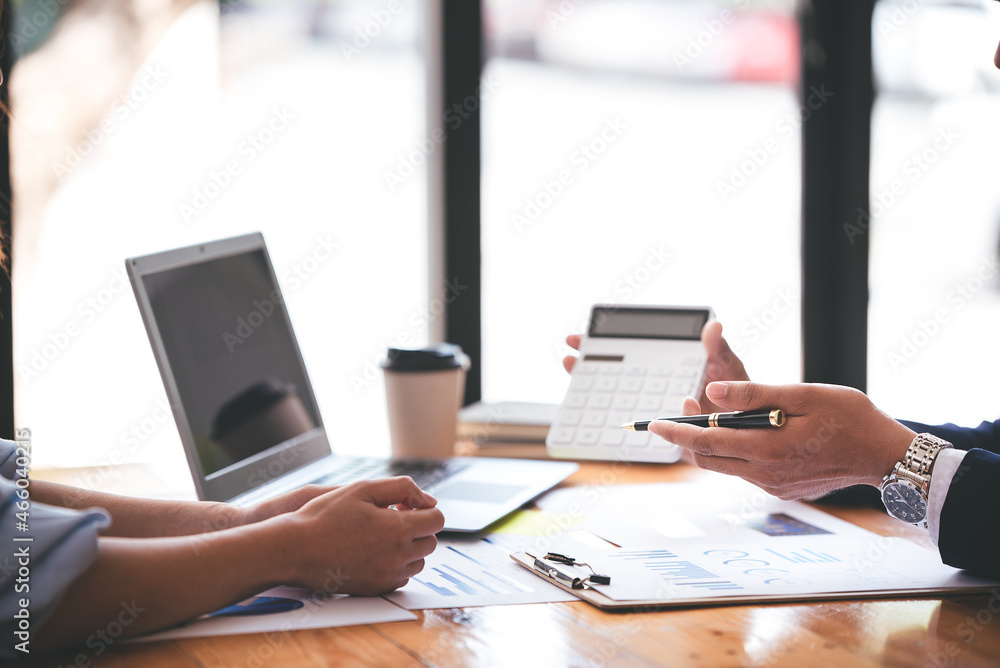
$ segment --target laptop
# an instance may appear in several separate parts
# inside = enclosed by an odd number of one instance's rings
[[[437,498],[448,531],[469,532],[481,530],[571,475],[578,467],[576,463],[466,457],[431,460],[394,460],[385,458],[336,456],[332,451],[262,234],[258,233],[127,259],[126,265],[200,499],[250,505],[305,484],[337,484],[392,475],[411,475],[420,486]]]

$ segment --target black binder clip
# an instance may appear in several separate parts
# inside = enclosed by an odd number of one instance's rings
[[[591,571],[591,575],[583,579],[585,584],[599,584],[608,585],[612,582],[610,576],[596,573],[592,566],[584,562],[580,562],[569,556],[553,552],[548,552],[544,559],[554,562],[572,566],[585,567]]]

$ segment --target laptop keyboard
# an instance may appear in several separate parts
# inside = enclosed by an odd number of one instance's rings
[[[341,460],[337,470],[315,481],[315,484],[326,485],[339,485],[361,480],[404,475],[410,476],[421,489],[426,490],[463,470],[472,463],[459,460],[399,460],[389,461],[384,459],[356,457],[337,458]]]

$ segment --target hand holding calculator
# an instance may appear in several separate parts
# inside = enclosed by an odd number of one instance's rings
[[[546,439],[547,452],[554,458],[590,459],[672,463],[680,458],[681,448],[647,432],[628,432],[621,429],[621,424],[666,415],[680,415],[685,396],[699,396],[704,379],[707,357],[700,339],[702,328],[714,315],[710,308],[607,305],[595,305],[592,309],[587,335],[581,340],[580,355],[573,368],[570,385]]]

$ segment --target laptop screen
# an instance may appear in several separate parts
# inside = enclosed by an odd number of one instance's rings
[[[321,424],[285,310],[264,250],[257,249],[143,274],[141,278],[188,421],[199,460],[206,479],[226,473],[228,468],[259,456],[280,445],[301,440],[318,429]]]

